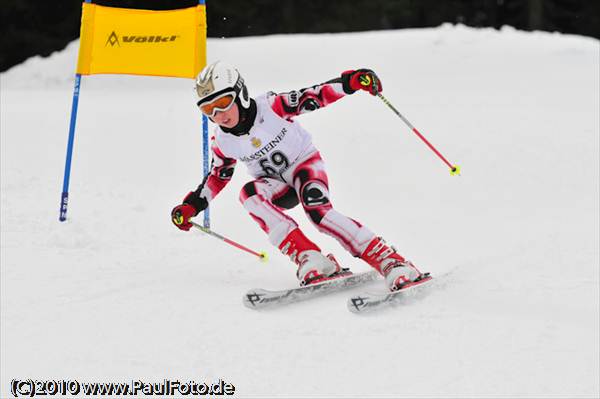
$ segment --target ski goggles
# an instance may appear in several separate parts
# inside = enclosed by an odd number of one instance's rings
[[[198,106],[202,113],[210,117],[214,117],[216,112],[220,111],[223,112],[229,110],[235,102],[235,92],[229,92],[218,96],[213,99],[209,101],[202,101],[198,102]]]

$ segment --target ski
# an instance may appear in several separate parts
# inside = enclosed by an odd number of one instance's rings
[[[314,298],[326,294],[343,290],[376,280],[380,276],[376,270],[366,272],[358,273],[347,276],[339,277],[314,284],[285,290],[271,291],[259,288],[249,290],[244,297],[243,301],[245,306],[251,309],[260,309],[271,306],[288,304]]]
[[[387,305],[392,305],[405,302],[410,298],[414,298],[416,294],[431,283],[433,279],[428,273],[425,273],[422,279],[410,286],[394,292],[376,293],[363,293],[349,298],[347,305],[348,309],[354,313],[363,313],[382,308]]]

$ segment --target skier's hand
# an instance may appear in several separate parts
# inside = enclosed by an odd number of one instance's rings
[[[208,204],[205,198],[199,197],[195,192],[191,192],[184,198],[183,203],[172,209],[171,218],[176,227],[182,230],[189,231],[193,225],[189,221],[190,218],[198,215],[198,213],[207,208]]]
[[[193,225],[189,221],[189,219],[197,215],[197,213],[194,207],[188,204],[182,204],[177,206],[173,209],[171,213],[172,221],[175,225],[177,227],[182,230],[189,231]]]
[[[383,91],[381,82],[375,72],[369,69],[360,69],[358,70],[350,70],[342,73],[342,79],[352,91],[364,90],[369,92],[371,95],[375,95]]]

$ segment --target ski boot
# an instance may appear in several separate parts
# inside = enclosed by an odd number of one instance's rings
[[[366,249],[360,257],[362,259],[378,271],[383,276],[390,291],[396,291],[422,281],[424,279],[429,277],[429,273],[422,273],[410,262],[397,253],[393,246],[388,246],[381,237],[375,237],[368,245]]]
[[[331,254],[324,256],[321,252],[320,248],[306,237],[297,227],[285,237],[279,248],[284,255],[289,256],[292,261],[298,265],[298,269],[296,274],[301,286],[313,284],[334,278],[336,278],[351,274],[348,269],[343,269]]]

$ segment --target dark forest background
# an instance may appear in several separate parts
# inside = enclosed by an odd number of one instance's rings
[[[600,38],[600,0],[302,0],[207,0],[208,37],[227,37],[289,33],[341,32],[438,26],[444,22],[459,23],[475,27],[490,27],[499,28],[506,24],[522,30],[534,30],[555,31],[589,36]],[[81,0],[38,1],[26,0],[2,0],[0,8],[0,72],[34,55],[46,56],[65,47],[68,43],[78,37],[81,13]],[[198,0],[95,0],[97,4],[129,8],[160,9],[181,8],[196,5]]]

